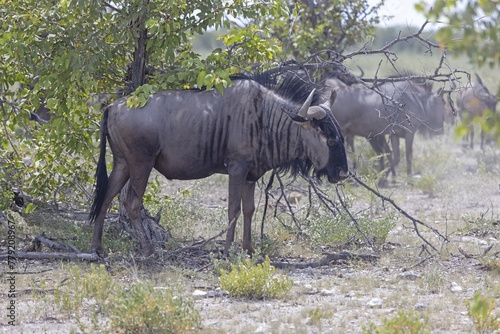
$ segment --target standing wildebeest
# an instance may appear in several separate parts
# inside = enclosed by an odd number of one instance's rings
[[[349,86],[339,83],[337,79],[328,79],[326,84],[336,88],[337,92],[336,106],[340,106],[334,110],[335,115],[341,126],[343,132],[346,137],[346,143],[352,147],[354,135],[362,136],[368,139],[375,152],[379,155],[386,154],[389,160],[391,173],[395,175],[395,167],[400,160],[399,147],[399,138],[405,138],[407,169],[408,174],[412,174],[412,146],[416,129],[426,132],[441,132],[444,124],[444,110],[448,107],[441,93],[436,94],[422,85],[412,82],[402,82],[386,83],[379,86],[380,91],[395,102],[385,99],[377,93],[363,86]],[[385,139],[386,133],[391,139],[392,153]],[[383,156],[380,160],[381,170],[384,169]]]
[[[390,135],[393,152],[392,158],[393,168],[400,162],[399,138],[405,138],[405,146],[407,169],[407,174],[411,176],[412,172],[413,142],[416,129],[425,135],[440,134],[444,133],[444,117],[447,112],[446,110],[451,108],[444,96],[444,90],[440,89],[437,93],[432,92],[432,86],[409,81],[401,82],[387,83],[380,86],[380,90],[402,105],[397,107],[392,104],[387,107],[400,117],[396,117],[397,125],[396,123],[397,130],[391,131]]]
[[[96,173],[97,181],[95,196],[89,220],[95,222],[93,236],[92,251],[102,254],[102,234],[105,215],[112,200],[129,179],[130,185],[124,204],[132,224],[137,232],[141,246],[146,253],[151,253],[153,249],[143,230],[140,215],[140,208],[150,172],[154,168],[168,179],[179,179],[183,180],[204,178],[216,173],[229,174],[228,212],[229,224],[224,251],[227,255],[234,236],[236,222],[242,210],[244,219],[243,248],[251,254],[251,221],[254,210],[254,193],[256,181],[268,171],[274,169],[307,175],[314,168],[316,177],[326,176],[330,182],[337,182],[347,177],[348,171],[343,136],[330,108],[336,94],[328,88],[321,92],[297,77],[290,74],[277,83],[262,75],[254,78],[243,77],[235,78],[232,87],[226,88],[222,96],[217,90],[175,90],[159,92],[150,96],[148,103],[142,108],[127,108],[126,98],[119,99],[107,107],[102,118],[100,155]],[[113,153],[113,169],[108,180],[105,160],[106,138]]]
[[[459,112],[462,117],[467,117],[470,140],[470,148],[473,148],[474,131],[473,120],[475,118],[482,117],[485,111],[488,110],[495,113],[498,100],[496,95],[491,94],[481,79],[476,73],[477,83],[467,87],[459,91],[457,99],[457,105]],[[480,146],[482,150],[484,143],[484,131],[481,129],[480,140]]]
[[[341,108],[332,108],[335,116],[341,127],[342,132],[345,137],[346,146],[350,147],[351,151],[354,152],[354,136],[362,136],[366,138],[376,153],[381,156],[379,161],[381,171],[385,170],[384,157],[385,154],[390,161],[392,167],[392,160],[390,156],[390,149],[385,139],[385,134],[388,127],[388,121],[379,116],[379,110],[385,109],[380,95],[369,89],[363,86],[354,85],[350,86],[344,84],[341,80],[332,78],[326,81],[326,85],[335,89],[337,93],[336,106],[341,106]]]

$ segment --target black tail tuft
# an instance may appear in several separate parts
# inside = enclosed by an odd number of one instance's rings
[[[107,189],[108,179],[105,156],[106,154],[107,124],[108,118],[108,109],[106,109],[102,117],[101,126],[100,149],[100,154],[97,166],[96,173],[96,186],[94,194],[94,199],[92,204],[90,213],[89,218],[90,222],[94,222],[102,207]]]

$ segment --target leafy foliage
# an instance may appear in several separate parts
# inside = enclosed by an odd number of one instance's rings
[[[0,209],[5,209],[11,203],[11,188],[18,188],[40,200],[58,202],[87,203],[93,178],[100,111],[99,105],[115,98],[118,92],[130,93],[130,62],[141,31],[141,23],[147,30],[146,55],[146,83],[137,90],[129,100],[129,105],[139,107],[145,104],[149,95],[160,89],[202,87],[222,89],[231,84],[228,76],[246,69],[254,62],[268,63],[275,59],[280,49],[276,40],[268,39],[265,31],[249,26],[231,31],[225,39],[227,50],[218,49],[204,59],[192,52],[190,40],[194,33],[201,34],[209,28],[232,28],[228,15],[249,20],[270,15],[284,15],[285,8],[280,0],[264,4],[249,4],[245,1],[193,1],[125,0],[109,2],[80,0],[44,1],[22,0],[16,1],[0,0],[0,72],[0,108],[3,118],[0,130],[1,145],[0,156]],[[46,108],[49,112],[50,120],[39,124],[29,119]]]
[[[384,319],[382,326],[377,326],[373,323],[370,323],[367,328],[363,326],[363,333],[368,334],[395,334],[399,333],[422,334],[426,334],[432,332],[427,328],[428,320],[427,316],[422,317],[419,313],[408,311],[399,310],[397,316],[393,318],[389,319]]]
[[[267,298],[274,298],[283,297],[291,288],[293,283],[290,279],[283,275],[275,276],[275,268],[270,264],[270,260],[267,256],[265,260],[262,264],[253,264],[248,258],[237,264],[231,264],[231,271],[221,270],[220,280],[221,288],[229,292],[230,295],[236,297],[246,297],[258,299]]]
[[[56,287],[53,298],[48,294],[44,297],[34,296],[42,308],[47,309],[49,304],[57,314],[61,314],[65,317],[76,321],[81,332],[88,333],[102,332],[123,333],[193,333],[198,331],[201,320],[193,302],[169,288],[156,288],[149,282],[135,282],[127,287],[123,287],[107,271],[104,265],[96,266],[92,265],[86,273],[79,267],[75,265],[68,266],[69,277],[65,285]],[[44,290],[48,289],[47,283],[43,280],[39,286]]]
[[[500,29],[500,5],[498,1],[490,0],[436,0],[430,3],[426,1],[421,1],[415,6],[418,11],[422,12],[432,20],[439,20],[447,23],[437,31],[436,39],[451,51],[462,54],[466,54],[471,61],[481,66],[486,65],[491,67],[500,65],[500,46],[498,32]]]
[[[375,6],[371,7],[366,0],[323,0],[318,1],[300,0],[287,2],[292,16],[281,16],[276,19],[272,17],[262,17],[261,26],[268,28],[273,36],[282,41],[285,54],[291,55],[298,60],[302,60],[319,51],[326,50],[325,59],[335,58],[335,53],[341,53],[349,46],[366,39],[374,34],[375,30],[374,25],[379,22],[378,11],[383,2]]]
[[[380,217],[374,217],[366,212],[362,212],[355,215],[356,223],[352,221],[350,217],[346,214],[339,214],[334,217],[320,214],[311,218],[309,225],[308,232],[314,244],[323,244],[327,243],[341,248],[353,244],[357,245],[366,243],[366,237],[375,245],[379,246],[385,243],[388,234],[395,226],[397,221],[396,214],[389,212]]]
[[[193,333],[197,332],[201,321],[200,315],[194,307],[194,303],[186,298],[174,294],[172,290],[168,289],[156,289],[151,283],[145,282],[136,282],[128,289],[122,289],[116,297],[113,312],[110,317],[110,326],[115,333]]]
[[[481,292],[476,292],[473,298],[466,301],[468,313],[474,324],[476,331],[481,334],[490,333],[494,332],[500,328],[500,321],[496,318],[498,318],[494,311],[495,309],[495,302],[494,298],[486,297]]]

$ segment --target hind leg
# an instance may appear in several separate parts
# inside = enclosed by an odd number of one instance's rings
[[[119,161],[115,160],[113,164],[113,169],[109,177],[107,189],[103,203],[94,223],[92,245],[91,251],[96,253],[101,256],[105,255],[102,246],[102,239],[104,220],[108,209],[113,199],[123,187],[129,178],[129,172],[126,163],[123,161]]]
[[[125,187],[126,191],[123,200],[124,205],[130,220],[132,226],[140,243],[141,251],[144,255],[151,255],[154,251],[154,245],[152,245],[151,240],[144,229],[140,212],[142,206],[144,193],[147,186],[149,175],[153,167],[153,162],[147,163],[145,159],[139,159],[136,161],[140,161],[140,165],[130,165],[130,177],[129,184]]]

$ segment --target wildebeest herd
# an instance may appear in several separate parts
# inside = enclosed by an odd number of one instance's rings
[[[90,219],[94,224],[92,251],[103,255],[102,240],[104,219],[112,200],[129,180],[130,184],[123,203],[139,239],[142,251],[147,254],[153,253],[154,248],[144,231],[141,220],[140,210],[149,175],[154,167],[167,178],[184,180],[204,178],[216,173],[229,174],[228,199],[228,228],[224,250],[226,256],[234,237],[237,218],[243,213],[243,248],[249,253],[253,252],[251,240],[251,221],[255,209],[254,194],[256,181],[271,170],[309,176],[313,170],[317,178],[326,177],[329,182],[336,183],[348,177],[348,163],[344,143],[354,152],[354,136],[364,136],[381,158],[381,170],[385,169],[383,155],[389,159],[389,169],[394,175],[399,159],[399,138],[405,138],[407,173],[411,174],[412,147],[416,130],[430,134],[443,133],[445,116],[452,112],[442,90],[434,92],[429,84],[410,81],[390,82],[379,85],[377,92],[362,85],[348,85],[335,78],[327,79],[324,85],[313,84],[292,73],[278,78],[262,74],[251,77],[241,76],[233,78],[233,85],[220,94],[217,90],[180,90],[162,91],[151,95],[147,104],[142,108],[129,108],[124,97],[109,105],[102,116],[100,154],[96,173],[97,183]],[[458,93],[457,102],[460,113],[476,117],[487,109],[494,111],[497,100],[477,75],[477,84]],[[113,169],[108,179],[105,158],[107,140],[113,154]]]

